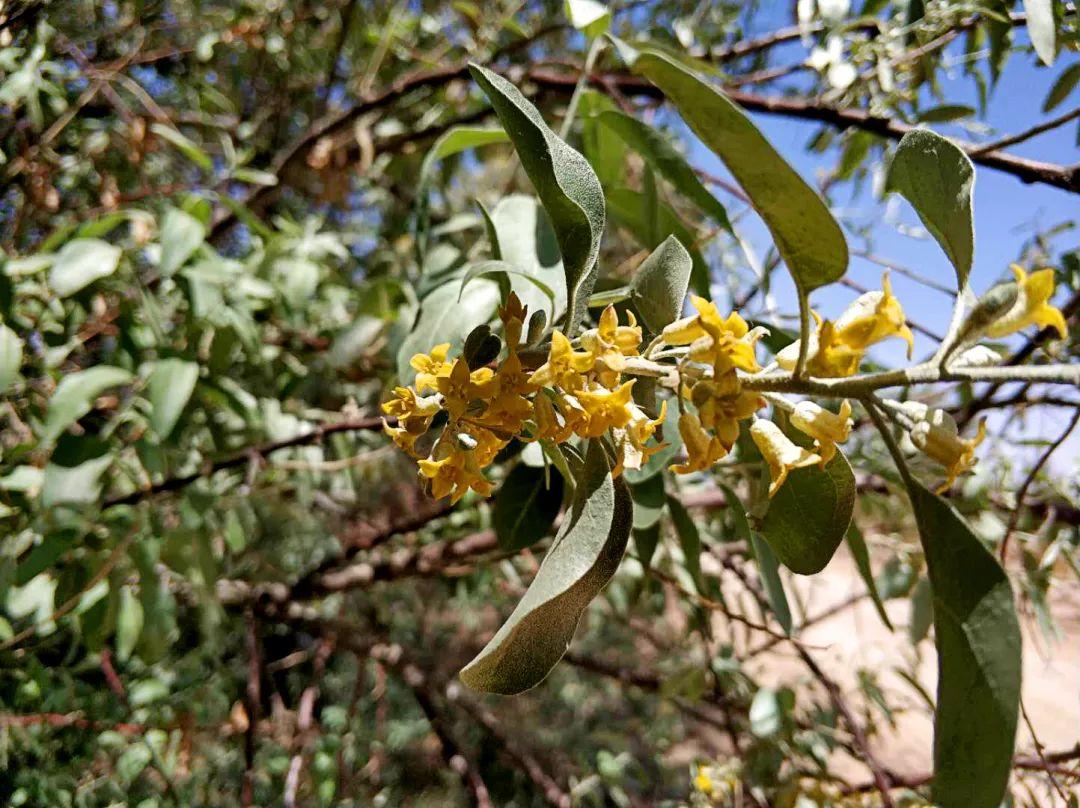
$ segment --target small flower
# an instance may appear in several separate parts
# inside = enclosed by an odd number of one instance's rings
[[[750,434],[769,466],[772,481],[769,488],[769,498],[773,497],[786,480],[790,471],[820,463],[822,457],[795,444],[772,422],[760,419],[751,424]]]
[[[488,430],[472,426],[464,430],[450,434],[448,429],[440,438],[430,457],[418,461],[420,475],[430,481],[432,495],[436,498],[450,497],[452,503],[456,503],[470,489],[485,497],[492,494],[492,483],[483,476],[482,469],[493,462],[497,454],[508,442]]]
[[[522,332],[527,312],[527,308],[521,302],[515,292],[511,291],[508,296],[505,305],[500,308],[498,313],[504,327],[503,332],[504,340],[511,355],[515,354],[520,342]]]
[[[617,313],[613,305],[608,305],[600,317],[597,328],[588,330],[582,333],[580,339],[582,347],[592,354],[595,362],[607,370],[617,373],[624,369],[626,356],[636,356],[642,339],[642,330],[632,312],[628,312],[628,325],[619,326]],[[618,383],[617,375],[604,380],[608,387]]]
[[[696,790],[707,796],[711,796],[713,792],[714,786],[712,779],[704,767],[699,766],[693,781],[694,787]]]
[[[436,396],[421,397],[410,387],[397,387],[394,391],[394,397],[383,403],[382,408],[385,413],[396,418],[398,423],[398,427],[392,427],[384,421],[384,430],[400,448],[412,455],[416,439],[427,431],[433,418],[440,409],[439,402]]]
[[[437,378],[448,375],[450,370],[450,363],[445,361],[450,347],[450,343],[444,343],[434,346],[428,354],[417,353],[410,359],[410,365],[416,372],[415,386],[418,392],[422,393],[427,389],[437,389]]]
[[[594,356],[589,352],[577,352],[573,350],[570,340],[557,329],[553,331],[548,361],[535,371],[529,378],[530,384],[557,386],[569,391],[579,389],[585,384],[582,374],[591,369],[594,363]]]
[[[916,421],[909,435],[914,445],[946,469],[947,479],[935,492],[942,493],[950,488],[960,475],[972,469],[975,464],[975,450],[985,438],[986,431],[985,420],[980,421],[976,436],[967,440],[960,438],[957,424],[950,414],[940,409],[931,409],[923,405],[919,407],[905,406],[904,411]]]
[[[647,445],[647,441],[651,439],[659,426],[663,423],[666,415],[667,401],[663,401],[657,419],[649,419],[645,412],[632,401],[628,406],[632,416],[626,427],[612,429],[617,457],[616,464],[611,473],[617,478],[625,469],[640,469],[646,460],[667,444]]]
[[[683,474],[706,470],[727,454],[728,450],[719,439],[706,432],[696,414],[684,411],[679,417],[679,429],[687,454],[687,462],[680,464],[673,464],[669,468],[676,473]]]
[[[807,435],[815,439],[815,448],[821,459],[820,464],[822,468],[836,455],[836,444],[845,442],[851,434],[852,422],[850,417],[852,410],[849,401],[845,399],[842,403],[839,413],[835,414],[821,407],[813,401],[805,400],[797,403],[790,417],[791,424]]]
[[[598,437],[610,428],[621,428],[627,426],[633,416],[631,407],[632,391],[635,379],[622,384],[613,391],[603,387],[592,390],[583,390],[576,392],[575,397],[583,410],[588,414],[589,420],[588,425],[584,432],[578,432],[583,437]]]
[[[533,406],[525,396],[534,392],[535,386],[529,383],[529,377],[524,371],[516,351],[512,351],[495,372],[491,385],[493,392],[483,415],[479,420],[484,426],[514,434],[520,431],[523,424],[533,413]]]
[[[850,376],[856,373],[864,352],[840,340],[834,324],[828,320],[822,320],[816,312],[811,312],[817,323],[817,328],[810,338],[806,368],[808,375],[820,378],[837,378]],[[776,359],[777,363],[782,369],[793,371],[796,366],[801,341],[797,340],[778,352]]]
[[[914,339],[899,301],[892,293],[889,275],[886,271],[882,279],[882,290],[865,293],[852,302],[834,324],[838,340],[856,350],[865,351],[868,347],[892,336],[898,336],[908,344],[907,354],[910,359],[913,350]]]
[[[439,376],[436,381],[438,390],[443,395],[443,408],[447,410],[452,420],[456,420],[462,417],[473,402],[478,399],[483,400],[490,398],[495,391],[493,386],[494,372],[489,368],[480,368],[471,372],[465,360],[460,358],[454,361],[448,374]]]
[[[844,58],[844,46],[843,37],[836,35],[829,35],[826,40],[826,48],[815,47],[807,61],[807,65],[816,71],[824,73],[829,83],[838,90],[845,90],[856,80],[857,76],[856,68]]]
[[[738,439],[740,421],[748,418],[765,405],[765,401],[755,393],[742,391],[742,384],[733,369],[715,379],[698,381],[691,390],[690,398],[698,410],[700,420],[704,427],[712,431],[728,452]]]
[[[574,431],[573,425],[558,412],[553,404],[551,398],[543,391],[539,391],[533,401],[533,418],[536,425],[536,438],[552,440],[556,443],[561,443],[567,440]]]
[[[690,300],[699,314],[678,320],[664,328],[662,335],[665,342],[671,346],[690,345],[689,359],[713,365],[717,374],[726,372],[732,368],[738,368],[751,373],[761,370],[754,355],[754,344],[765,331],[761,329],[750,330],[748,325],[738,313],[732,312],[726,319],[721,317],[715,303],[691,294]]]
[[[987,327],[984,333],[991,338],[998,338],[1008,335],[1032,325],[1054,328],[1063,340],[1068,334],[1066,321],[1061,311],[1048,303],[1055,291],[1055,278],[1053,269],[1041,269],[1028,275],[1020,266],[1013,264],[1011,268],[1015,277],[1018,288],[1017,299],[1012,308],[996,321]]]

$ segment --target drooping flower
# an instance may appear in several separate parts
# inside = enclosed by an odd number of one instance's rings
[[[915,338],[906,323],[905,314],[897,298],[892,293],[889,275],[886,271],[882,278],[882,290],[865,293],[852,302],[835,322],[835,329],[838,341],[858,351],[865,351],[868,347],[892,336],[898,336],[908,344],[907,356],[911,357]]]
[[[837,453],[836,444],[845,442],[850,435],[852,427],[851,413],[852,409],[849,401],[845,399],[841,405],[839,413],[834,413],[821,407],[813,401],[805,400],[797,403],[790,417],[791,424],[807,435],[815,439],[815,448],[821,459],[820,464],[822,469]]]
[[[698,314],[678,320],[664,328],[662,334],[664,342],[671,346],[690,345],[689,359],[713,365],[717,375],[736,367],[751,373],[760,370],[754,354],[754,345],[765,331],[757,329],[752,330],[737,312],[733,312],[726,318],[721,317],[714,302],[692,294],[690,299]]]
[[[728,452],[738,439],[739,429],[739,421],[749,418],[759,409],[765,405],[765,401],[756,393],[743,391],[741,383],[734,368],[716,378],[699,381],[691,389],[690,398],[698,410],[699,418],[703,426],[713,432]]]
[[[947,480],[935,490],[938,494],[949,489],[960,475],[972,469],[975,464],[975,450],[985,438],[986,430],[985,420],[980,421],[975,438],[961,439],[957,424],[951,415],[944,410],[931,408],[915,402],[907,402],[903,409],[915,422],[909,434],[914,445],[946,469]]]
[[[679,431],[688,457],[684,463],[672,465],[668,467],[676,473],[683,474],[706,470],[726,455],[728,451],[719,439],[706,431],[695,413],[687,411],[681,414],[679,420]]]
[[[443,343],[433,347],[428,354],[418,353],[411,358],[410,365],[416,372],[415,385],[417,391],[422,394],[426,389],[436,390],[438,378],[448,375],[452,366],[446,360],[451,343]]]
[[[520,431],[525,421],[532,415],[533,407],[526,396],[535,391],[536,387],[529,382],[529,375],[523,370],[520,358],[516,352],[511,352],[495,372],[490,385],[492,393],[480,422],[488,427],[513,434]]]
[[[613,428],[612,433],[616,451],[616,464],[612,472],[617,478],[625,469],[640,469],[646,460],[666,445],[661,443],[651,445],[647,443],[654,435],[657,429],[664,421],[668,401],[664,401],[661,406],[657,419],[650,419],[642,409],[632,402],[628,405],[631,415],[630,420],[624,428]]]
[[[492,494],[492,483],[483,476],[482,469],[491,463],[498,452],[508,441],[502,440],[488,430],[473,427],[451,435],[444,433],[436,445],[431,457],[419,460],[420,475],[430,481],[432,495],[436,498],[448,497],[455,503],[471,489],[486,497]]]
[[[828,320],[822,320],[816,312],[810,312],[818,324],[809,341],[806,369],[808,376],[823,378],[837,378],[850,376],[856,373],[864,352],[840,340],[834,324]],[[777,364],[783,369],[793,371],[796,366],[801,341],[796,340],[778,353],[776,357]]]
[[[1068,336],[1067,324],[1061,311],[1048,303],[1055,291],[1055,274],[1053,269],[1041,269],[1029,275],[1019,266],[1015,264],[1011,266],[1018,288],[1017,298],[1012,308],[1000,318],[988,326],[984,333],[991,338],[1003,337],[1032,325],[1054,328],[1063,340]]]
[[[557,329],[553,331],[548,361],[536,370],[529,378],[530,384],[557,386],[569,391],[580,389],[585,381],[583,374],[593,368],[594,358],[590,351],[574,352],[571,341]]]
[[[822,457],[795,444],[773,422],[760,419],[751,424],[750,433],[752,438],[764,457],[770,469],[771,481],[768,494],[770,498],[774,496],[786,480],[790,471],[820,463]]]
[[[416,439],[428,429],[435,415],[439,412],[440,406],[437,396],[419,397],[414,389],[406,387],[396,387],[392,398],[382,404],[383,412],[397,419],[397,426],[393,427],[384,421],[384,430],[401,449],[412,455]]]

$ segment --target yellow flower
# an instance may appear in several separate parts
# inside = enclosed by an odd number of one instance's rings
[[[583,437],[599,437],[610,428],[621,428],[627,426],[633,416],[632,407],[632,390],[635,380],[631,380],[612,390],[599,386],[595,389],[577,391],[574,397],[588,416],[588,424],[584,431],[577,433]]]
[[[679,431],[687,453],[686,463],[669,465],[670,470],[680,474],[686,474],[707,469],[729,452],[719,439],[706,432],[696,414],[684,411],[679,417]]]
[[[714,432],[726,450],[730,450],[737,440],[739,432],[739,421],[750,417],[766,403],[757,393],[742,391],[742,384],[733,369],[714,379],[698,381],[692,388],[690,398],[698,410],[700,420],[704,427]]]
[[[535,371],[529,378],[530,383],[536,385],[548,385],[561,387],[566,390],[575,390],[583,387],[584,381],[582,374],[593,367],[594,357],[590,352],[577,352],[573,350],[570,340],[557,329],[553,331],[548,361]]]
[[[892,293],[889,275],[886,271],[882,279],[882,291],[869,292],[862,295],[852,302],[834,324],[838,341],[858,351],[865,351],[868,347],[892,336],[897,336],[905,340],[908,346],[907,355],[911,357],[914,344],[914,337],[906,322],[903,310],[898,300]]]
[[[478,420],[486,427],[514,434],[520,431],[524,423],[532,414],[533,406],[525,396],[535,391],[535,386],[529,383],[528,376],[523,370],[520,359],[515,351],[510,353],[494,374],[489,386],[492,392],[487,408]]]
[[[754,354],[754,345],[764,331],[757,329],[752,330],[737,312],[733,312],[725,319],[721,317],[715,303],[692,294],[690,299],[699,314],[678,320],[664,328],[662,335],[665,342],[671,346],[690,345],[689,359],[713,365],[718,375],[734,367],[753,373],[760,370]]]
[[[513,355],[519,346],[522,332],[527,312],[527,308],[521,302],[515,292],[511,291],[504,306],[499,308],[499,316],[504,325],[503,334],[509,353]]]
[[[607,387],[618,383],[617,373],[625,368],[625,357],[637,355],[642,336],[642,330],[632,312],[628,312],[628,325],[622,326],[618,325],[618,315],[613,305],[608,305],[600,317],[597,328],[584,331],[580,336],[581,346],[593,356],[595,362],[615,374],[602,379]]]
[[[811,312],[817,323],[817,327],[809,342],[806,370],[809,376],[821,378],[834,378],[850,376],[857,372],[863,353],[862,349],[857,349],[840,340],[834,325],[830,320],[822,320],[816,312]],[[776,359],[777,363],[781,368],[791,371],[795,369],[801,341],[797,340],[778,352]]]
[[[980,421],[976,436],[967,440],[960,438],[957,424],[950,414],[940,409],[912,407],[910,403],[904,409],[910,415],[916,414],[915,422],[910,434],[912,443],[924,453],[946,468],[947,480],[935,490],[939,494],[949,489],[960,475],[972,469],[975,464],[975,450],[985,438],[986,431],[985,420]]]
[[[699,766],[693,781],[694,786],[696,790],[707,796],[711,796],[713,791],[714,785],[712,780],[704,767]]]
[[[498,451],[509,442],[500,439],[495,434],[485,429],[471,427],[467,430],[451,434],[445,432],[436,445],[431,457],[419,461],[419,470],[422,477],[430,480],[432,495],[436,498],[450,496],[452,503],[456,503],[470,488],[485,497],[491,495],[493,484],[484,477],[482,469],[493,462]]]
[[[613,434],[617,456],[616,464],[612,472],[616,478],[626,469],[640,469],[646,460],[667,444],[647,445],[647,441],[652,438],[658,428],[665,420],[667,401],[663,401],[657,419],[649,419],[645,412],[632,402],[628,405],[631,415],[630,420],[626,427],[613,429]]]
[[[429,354],[417,353],[410,359],[410,365],[416,372],[415,386],[418,392],[422,393],[427,389],[437,389],[437,379],[449,374],[450,366],[446,359],[451,343],[442,343],[432,348]]]
[[[842,403],[838,415],[821,407],[813,401],[805,400],[797,403],[790,417],[791,424],[807,435],[815,439],[815,447],[821,458],[822,469],[836,454],[836,444],[845,442],[850,435],[852,424],[850,416],[852,410],[849,401],[845,399]]]
[[[385,413],[397,418],[398,427],[392,427],[384,421],[384,430],[400,448],[412,454],[416,439],[427,431],[433,418],[439,412],[439,402],[436,396],[419,397],[411,387],[397,387],[394,391],[394,397],[383,403],[382,408]]]
[[[820,463],[822,457],[795,444],[772,422],[760,419],[751,424],[750,434],[769,466],[772,481],[769,488],[769,498],[773,497],[786,480],[790,471]]]
[[[1011,268],[1014,274],[1018,288],[1017,300],[1009,311],[986,329],[985,334],[992,338],[999,338],[1013,333],[1031,325],[1054,328],[1063,340],[1068,336],[1067,324],[1061,311],[1048,303],[1055,291],[1055,278],[1053,269],[1041,269],[1029,275],[1018,265],[1012,264]]]
[[[491,397],[495,391],[493,382],[494,372],[489,368],[484,367],[470,372],[467,363],[460,358],[454,361],[448,374],[439,376],[436,381],[438,390],[443,396],[443,406],[454,420],[461,418],[476,399],[485,400]]]
[[[557,412],[551,400],[544,391],[539,391],[532,402],[533,410],[533,416],[536,426],[536,439],[549,439],[557,443],[561,443],[567,440],[574,431],[573,426]]]

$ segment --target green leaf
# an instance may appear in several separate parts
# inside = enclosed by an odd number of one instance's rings
[[[40,432],[41,442],[45,444],[51,443],[69,426],[90,411],[95,399],[107,389],[128,383],[133,375],[122,368],[100,365],[65,375],[57,386],[50,400],[45,420]]]
[[[1043,104],[1043,112],[1050,112],[1065,100],[1072,92],[1080,81],[1080,62],[1075,62],[1064,70],[1054,82]]]
[[[901,193],[915,209],[921,221],[938,242],[954,266],[960,289],[965,286],[972,264],[974,248],[974,232],[972,198],[975,178],[974,168],[969,157],[949,140],[928,129],[916,129],[905,135],[899,143],[888,171],[886,189]]]
[[[495,497],[494,503],[493,524],[500,548],[509,551],[516,551],[530,546],[547,534],[559,512],[563,496],[563,477],[555,471],[519,463],[508,474]]]
[[[845,273],[848,262],[848,249],[842,231],[821,198],[776,151],[742,110],[725,95],[694,73],[658,51],[637,51],[615,39],[624,59],[634,72],[645,76],[673,102],[690,128],[723,162],[743,188],[771,232],[781,256],[803,294],[840,279]]]
[[[648,571],[660,539],[661,525],[659,521],[648,528],[632,530],[635,550],[644,569]]]
[[[1026,14],[1026,21],[1028,33],[1036,53],[1041,61],[1048,66],[1052,65],[1055,59],[1057,50],[1056,31],[1057,27],[1053,7],[1053,0],[1024,0],[1023,4]]]
[[[923,123],[940,122],[945,122],[972,117],[975,113],[975,109],[969,106],[960,104],[945,104],[922,111],[917,115],[916,120]]]
[[[544,311],[548,323],[554,323],[566,308],[566,283],[556,235],[550,219],[535,197],[517,194],[501,198],[491,213],[491,225],[499,250],[499,259],[512,266],[520,273],[509,276],[510,286],[531,313]]]
[[[657,229],[660,233],[675,235],[683,245],[692,245],[688,248],[692,261],[692,267],[690,285],[698,295],[709,297],[710,292],[709,269],[700,251],[694,245],[697,240],[695,235],[669,206],[661,203],[657,207]],[[629,188],[616,188],[609,191],[606,197],[612,219],[629,230],[640,242],[650,249],[654,249],[659,245],[646,240],[645,236],[647,229],[642,218],[642,212],[644,208],[642,194]]]
[[[168,438],[184,410],[195,388],[199,373],[199,367],[197,363],[175,358],[166,358],[155,363],[147,383],[147,398],[151,406],[149,419],[153,429],[162,440]]]
[[[161,253],[158,270],[163,277],[171,277],[195,252],[205,240],[205,229],[201,221],[183,210],[171,209],[166,214],[162,222],[160,239]]]
[[[481,127],[462,125],[452,127],[436,140],[425,156],[420,169],[416,192],[417,213],[416,220],[417,241],[423,255],[428,233],[428,191],[434,177],[436,163],[443,159],[471,148],[476,148],[491,144],[508,142],[509,138],[502,127]]]
[[[703,184],[694,170],[685,159],[671,144],[668,138],[643,122],[617,111],[606,111],[599,116],[600,123],[614,131],[629,146],[639,153],[656,172],[667,179],[682,194],[718,225],[732,233],[732,227],[725,208]]]
[[[733,518],[735,537],[749,545],[757,562],[762,585],[769,604],[777,620],[785,632],[790,634],[792,629],[792,618],[790,608],[779,573],[779,564],[768,544],[756,533],[752,531],[743,504],[729,487],[720,485]]]
[[[16,333],[5,324],[0,323],[0,394],[5,393],[15,380],[19,378],[23,355],[23,343]]]
[[[893,627],[886,611],[871,568],[868,550],[864,538],[856,523],[853,520],[846,535],[846,541],[850,552],[855,561],[858,571],[866,586],[879,616],[886,627],[892,632]]]
[[[593,39],[606,33],[611,24],[611,13],[604,5],[596,0],[565,0],[564,4],[565,12],[572,26],[585,34],[588,38]]]
[[[160,123],[153,123],[150,128],[151,132],[165,140],[175,147],[190,161],[206,171],[213,171],[213,162],[209,155],[193,142],[174,128]]]
[[[464,292],[466,285],[476,278],[485,277],[495,279],[502,288],[502,294],[504,299],[510,289],[511,276],[522,278],[541,292],[553,306],[556,294],[549,286],[533,274],[518,269],[505,261],[489,260],[479,262],[468,267],[462,278],[459,296]]]
[[[916,645],[926,638],[933,621],[933,593],[929,579],[922,577],[913,589],[910,599],[911,608],[908,629],[909,638],[912,644]]]
[[[120,592],[120,598],[115,639],[115,647],[117,659],[121,662],[126,662],[130,657],[137,643],[142,631],[144,621],[142,607],[130,586],[124,586]]]
[[[1011,768],[1019,705],[1021,678],[1021,636],[1008,576],[951,505],[915,481],[910,493],[933,592],[934,627],[939,663],[934,745],[935,775],[932,787],[933,801],[942,808],[997,808],[1003,797]]]
[[[117,269],[122,252],[120,248],[99,239],[75,239],[65,244],[57,254],[52,264],[48,278],[49,287],[60,297],[67,297],[81,290],[98,279],[111,275]]]
[[[509,618],[479,655],[462,670],[460,677],[466,685],[476,690],[510,695],[524,691],[540,683],[564,654],[572,638],[581,614],[614,574],[625,550],[631,529],[633,509],[629,492],[624,480],[612,478],[610,462],[600,441],[590,441],[581,475],[577,482],[571,509],[530,587]]]
[[[569,146],[549,129],[534,106],[512,84],[486,68],[472,64],[469,70],[489,99],[504,128],[511,137],[522,164],[552,222],[562,255],[567,288],[567,316],[564,330],[572,336],[585,314],[587,301],[596,280],[596,265],[605,218],[604,196],[599,181],[584,157]]]
[[[581,94],[578,107],[579,117],[582,121],[582,145],[583,153],[595,171],[601,184],[606,188],[621,182],[623,178],[626,149],[625,142],[609,128],[600,123],[600,115],[604,112],[616,109],[616,105],[609,96],[588,88]]]
[[[692,268],[692,258],[676,236],[670,235],[645,260],[638,269],[631,284],[631,299],[650,330],[656,334],[680,316],[686,296]]]
[[[634,529],[643,530],[649,528],[660,520],[665,503],[665,486],[663,476],[655,475],[642,482],[631,485],[630,489],[634,504],[633,525]]]
[[[144,537],[133,545],[131,552],[139,573],[139,598],[144,621],[144,628],[138,644],[139,656],[147,663],[157,662],[164,655],[174,640],[177,632],[175,599],[169,589],[162,582],[158,569],[160,540]]]
[[[672,521],[683,553],[686,567],[698,593],[704,593],[700,561],[701,549],[701,541],[698,529],[686,508],[677,498],[669,496],[667,502]]]
[[[820,572],[830,561],[850,525],[855,499],[855,480],[850,464],[839,450],[823,470],[815,466],[793,470],[784,484],[772,499],[760,526],[760,531],[782,563],[794,572],[806,575]]]
[[[41,504],[45,509],[60,504],[73,505],[86,505],[96,502],[100,496],[103,484],[101,477],[111,465],[114,458],[110,452],[98,457],[87,460],[75,466],[66,466],[50,463],[45,468],[41,497]]]

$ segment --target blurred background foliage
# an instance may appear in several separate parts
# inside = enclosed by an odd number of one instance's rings
[[[381,436],[378,404],[412,352],[457,339],[495,314],[499,285],[481,277],[458,295],[465,266],[491,256],[480,201],[515,257],[561,276],[557,248],[512,150],[500,141],[425,161],[430,146],[455,125],[492,125],[491,109],[467,76],[469,60],[491,65],[521,87],[558,131],[590,48],[560,0],[425,1],[10,0],[0,7],[0,394],[0,644],[0,802],[31,806],[162,805],[878,805],[855,732],[882,746],[902,715],[929,716],[921,666],[931,607],[920,552],[879,444],[852,439],[861,493],[847,588],[835,580],[830,615],[752,542],[711,475],[677,484],[658,475],[638,482],[641,500],[633,557],[587,613],[568,657],[539,689],[512,700],[480,699],[454,680],[519,597],[538,560],[498,530],[499,504],[468,497],[453,510],[420,491],[413,466]],[[1008,260],[1058,268],[1062,310],[1074,318],[1080,274],[1076,243],[1076,156],[1037,161],[1000,152],[999,138],[1077,126],[1077,15],[1068,2],[803,0],[795,4],[638,0],[609,8],[613,33],[681,54],[763,118],[779,113],[797,121],[820,188],[862,252],[918,284],[929,274],[873,252],[882,228],[920,235],[897,220],[844,218],[845,205],[878,204],[883,165],[905,125],[924,123],[967,138],[978,168],[1045,187],[1052,214],[1034,223],[1018,209]],[[693,249],[695,288],[774,325],[797,308],[774,274],[779,257],[754,234],[753,214],[723,173],[698,172],[735,224],[663,184],[596,116],[617,108],[654,123],[695,166],[700,147],[607,49],[582,84],[566,139],[588,157],[604,185],[610,223],[602,248],[600,289],[620,286],[643,256],[671,232]],[[989,456],[955,501],[991,546],[1015,530],[1020,547],[1010,565],[1037,648],[1070,635],[1054,599],[1076,606],[1078,497],[1075,445],[1037,468],[1077,400],[1029,385],[958,390],[942,401],[965,423],[986,412],[1017,449]],[[867,602],[868,592],[908,629],[887,636],[901,650],[889,669],[827,670],[812,661],[777,677],[759,662],[783,644],[783,611],[797,636],[835,612]],[[1027,728],[1012,791],[1016,805],[1061,805],[1077,776],[1069,746],[1039,759]],[[996,132],[981,119],[1004,72],[1035,67],[1044,115]],[[893,772],[896,804],[919,804],[920,762]],[[1002,348],[1042,362],[1046,335],[1030,335]],[[495,473],[519,469],[518,491],[542,475],[528,453]],[[757,470],[734,462],[718,477],[737,489],[756,480]],[[917,328],[941,332],[945,323],[920,319],[922,289],[903,301]],[[535,285],[515,278],[514,287],[534,308],[546,305]],[[679,503],[691,511],[704,584],[686,564],[698,552]],[[558,498],[529,515],[549,534]],[[1059,362],[1075,358],[1075,341],[1052,346]],[[1030,472],[1024,506],[1013,514],[1018,486]],[[637,563],[656,543],[652,573]]]

